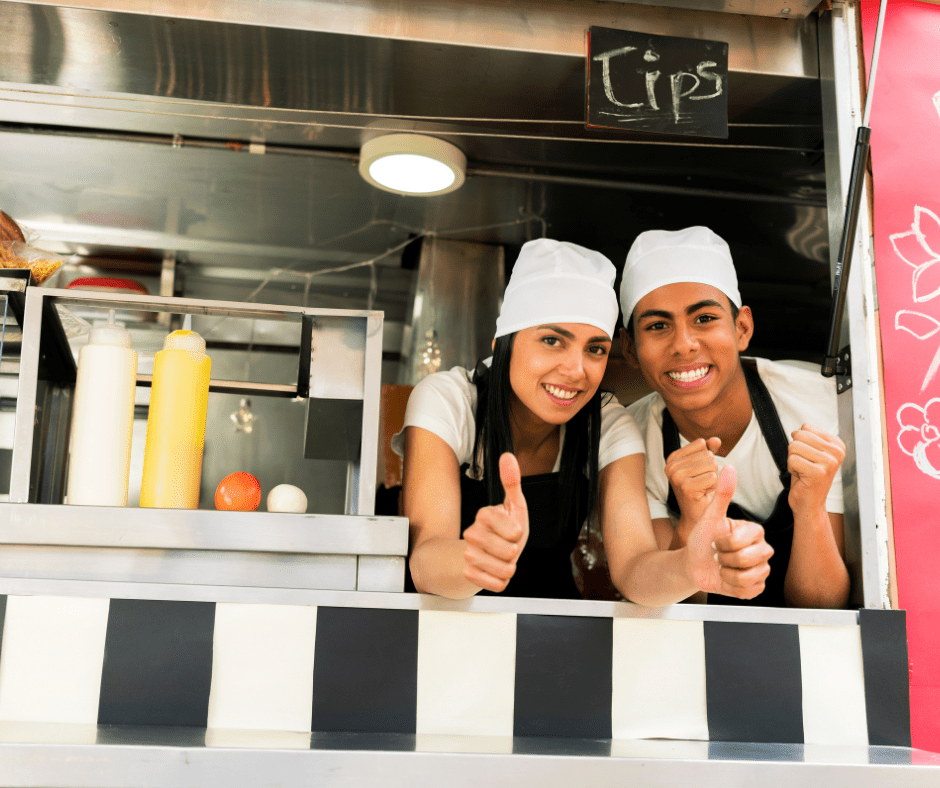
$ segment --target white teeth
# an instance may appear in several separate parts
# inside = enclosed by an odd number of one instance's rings
[[[572,391],[561,389],[551,385],[546,384],[544,387],[553,396],[559,399],[570,400],[577,396],[577,391]]]
[[[669,377],[674,380],[685,382],[689,382],[701,379],[710,372],[710,366],[705,366],[692,371],[672,372],[668,373]]]

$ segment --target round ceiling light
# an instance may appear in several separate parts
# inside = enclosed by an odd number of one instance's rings
[[[419,134],[391,134],[372,139],[363,145],[360,152],[359,172],[364,179],[378,188],[398,194],[428,196],[444,194],[458,189],[465,181],[466,157],[459,148],[443,140]]]

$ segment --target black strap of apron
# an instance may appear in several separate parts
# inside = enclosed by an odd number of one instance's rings
[[[790,474],[787,469],[788,441],[770,394],[755,368],[748,363],[742,363],[751,403],[760,429],[777,468],[782,486],[785,491],[790,489]],[[663,407],[663,452],[665,460],[680,447],[679,431],[668,409]],[[680,509],[674,492],[670,483],[667,506],[672,513],[679,513]]]

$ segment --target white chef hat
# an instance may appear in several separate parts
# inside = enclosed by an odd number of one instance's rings
[[[523,245],[506,289],[496,327],[496,338],[546,323],[583,323],[597,327],[612,337],[618,314],[617,298],[613,286],[617,272],[610,260],[598,252],[571,243],[539,238]]]
[[[636,305],[645,295],[662,286],[683,282],[694,282],[712,286],[722,291],[736,307],[740,308],[741,302],[736,273],[728,244],[708,228],[697,226],[677,231],[652,230],[641,233],[634,242],[627,256],[620,291],[620,299],[625,323],[629,322]]]

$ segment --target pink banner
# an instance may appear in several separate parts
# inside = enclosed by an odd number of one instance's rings
[[[940,597],[936,588],[940,571],[940,56],[940,7],[922,3],[889,0],[871,112],[874,199],[875,256],[885,381],[886,423],[900,607],[907,610],[910,667],[913,747],[940,752]],[[877,0],[861,0],[866,58],[870,62],[878,14]]]

